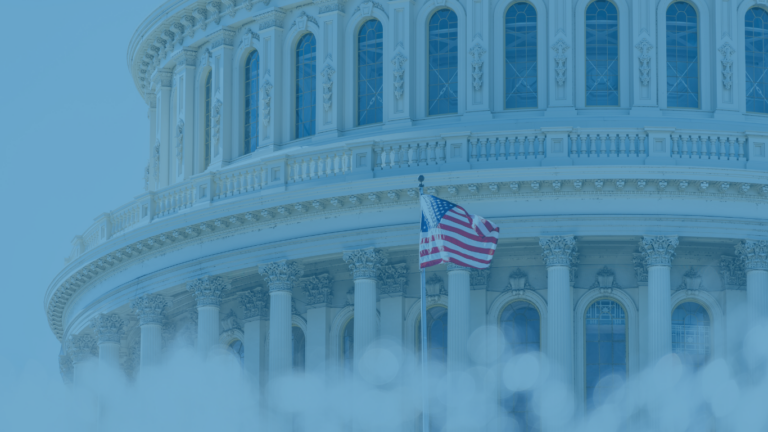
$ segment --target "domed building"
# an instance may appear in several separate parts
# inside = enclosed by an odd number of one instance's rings
[[[62,345],[60,361],[63,379],[78,382],[79,366],[92,356],[135,377],[143,368],[163,363],[166,344],[183,338],[202,354],[223,346],[239,358],[254,387],[299,368],[320,375],[352,370],[375,341],[386,340],[416,357],[419,347],[420,300],[418,175],[426,176],[424,192],[458,204],[500,226],[500,240],[490,269],[483,270],[443,265],[427,268],[428,335],[431,358],[453,370],[469,369],[479,358],[466,349],[474,333],[496,327],[504,340],[480,357],[498,358],[500,353],[543,352],[575,394],[577,413],[590,412],[609,374],[627,380],[672,351],[694,369],[716,359],[736,359],[746,330],[768,312],[768,3],[764,0],[472,0],[317,0],[310,2],[255,0],[167,0],[140,25],[129,45],[127,59],[137,90],[147,102],[148,120],[147,163],[143,173],[144,191],[118,208],[100,215],[86,232],[76,237],[64,267],[46,290],[44,305],[50,327]],[[496,411],[532,431],[539,427],[525,396],[513,397],[498,380]]]

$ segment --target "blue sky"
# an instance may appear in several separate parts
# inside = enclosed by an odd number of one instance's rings
[[[148,134],[147,107],[137,91],[127,68],[126,54],[128,43],[135,29],[162,1],[156,0],[105,1],[101,0],[77,1],[45,0],[30,2],[4,2],[0,36],[4,43],[0,80],[3,84],[0,106],[0,172],[3,194],[0,214],[2,246],[0,290],[4,306],[0,319],[0,363],[9,362],[18,370],[32,361],[57,374],[59,343],[49,329],[43,308],[43,295],[49,283],[62,268],[73,237],[86,229],[96,216],[117,207],[143,191],[143,169],[146,163]]]

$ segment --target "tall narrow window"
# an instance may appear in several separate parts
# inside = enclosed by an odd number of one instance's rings
[[[357,88],[357,110],[358,126],[383,122],[383,101],[382,97],[383,77],[383,26],[379,20],[369,20],[363,24],[358,34],[358,54],[357,73],[358,77]]]
[[[210,71],[206,77],[205,86],[205,100],[204,104],[205,118],[204,140],[203,157],[204,163],[203,170],[207,169],[211,162],[211,114],[211,99],[212,95],[211,91],[212,79],[212,74]]]
[[[353,369],[354,339],[354,317],[347,322],[347,323],[344,329],[342,337],[342,359],[344,372],[347,377],[351,377]]]
[[[758,7],[753,7],[747,11],[745,21],[745,48],[746,82],[746,108],[747,112],[768,113],[768,11]]]
[[[239,362],[240,366],[243,367],[244,361],[244,346],[240,340],[236,340],[230,344],[229,347],[230,352],[236,357]]]
[[[297,139],[315,134],[316,100],[316,40],[313,34],[309,33],[303,36],[299,41],[296,50],[296,91],[295,114],[295,136]]]
[[[457,15],[451,9],[441,9],[434,13],[429,22],[428,73],[428,115],[454,114],[458,112],[458,22]]]
[[[700,304],[692,302],[685,302],[676,307],[672,315],[672,350],[679,355],[684,364],[688,365],[694,369],[697,369],[704,365],[709,356],[710,350],[710,320],[708,312]]]
[[[586,403],[587,409],[591,409],[602,404],[613,391],[625,381],[627,373],[627,334],[625,311],[619,303],[606,299],[595,301],[588,309],[586,315]]]
[[[619,51],[618,12],[616,6],[608,0],[596,0],[587,7],[586,17],[586,106],[619,106]]]
[[[533,6],[527,3],[515,3],[507,11],[505,19],[505,109],[534,108],[538,107],[537,90],[537,14]]]
[[[685,2],[676,2],[669,6],[666,17],[667,77],[667,107],[699,108],[699,81],[698,36],[697,14],[693,6]]]
[[[245,112],[244,149],[243,154],[247,154],[252,152],[258,147],[259,131],[259,57],[258,51],[252,51],[246,59],[245,74]]]
[[[295,371],[304,371],[305,365],[305,337],[304,333],[301,328],[294,326],[292,326],[292,333],[293,367]]]
[[[505,307],[500,316],[500,327],[506,342],[506,349],[509,355],[517,355],[529,352],[540,352],[540,316],[538,310],[531,304],[525,301],[516,301]],[[518,389],[514,391],[504,388],[502,395],[502,406],[516,422],[517,426],[514,430],[527,431],[538,431],[540,427],[539,420],[532,407],[532,391],[524,389]]]

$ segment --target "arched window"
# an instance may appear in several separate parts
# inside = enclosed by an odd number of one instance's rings
[[[534,108],[538,107],[537,78],[537,13],[533,6],[527,3],[515,3],[507,11],[505,18],[505,109]]]
[[[768,11],[758,7],[753,7],[747,11],[745,21],[745,49],[747,112],[768,113]]]
[[[688,3],[680,1],[670,5],[667,11],[666,20],[667,78],[667,106],[681,108],[699,108],[699,71],[698,48],[698,27],[696,10]]]
[[[347,323],[344,328],[342,336],[342,357],[343,369],[346,376],[351,376],[353,369],[354,339],[354,318],[351,318]]]
[[[710,349],[710,318],[708,313],[704,307],[697,303],[693,302],[685,302],[676,307],[672,315],[672,350],[679,355],[684,364],[688,365],[694,369],[698,369],[705,364],[709,357]]]
[[[608,0],[596,0],[587,7],[586,14],[586,106],[619,106],[619,37],[618,14],[616,6]]]
[[[458,19],[456,13],[449,9],[441,9],[434,13],[429,21],[428,74],[428,115],[454,114],[458,112]]]
[[[231,353],[233,353],[239,361],[241,367],[243,367],[244,361],[244,347],[243,343],[239,340],[234,340],[228,347]]]
[[[297,45],[296,52],[296,90],[295,113],[295,136],[297,139],[315,134],[316,100],[316,40],[313,34],[309,33],[301,37]]]
[[[505,351],[512,355],[516,355],[528,352],[540,352],[540,314],[534,306],[526,301],[516,301],[505,307],[500,315],[500,327],[506,342]],[[535,431],[540,429],[538,418],[532,407],[532,391],[510,391],[502,386],[504,390],[502,394],[502,405],[507,412],[517,423],[517,430],[526,431]]]
[[[244,132],[244,145],[243,154],[247,154],[255,151],[258,146],[259,130],[259,56],[258,51],[252,51],[246,59],[245,74],[245,109]]]
[[[212,73],[208,72],[205,82],[205,93],[204,106],[205,118],[204,139],[203,158],[204,162],[203,166],[203,170],[207,169],[211,162],[211,115],[212,81]]]
[[[383,27],[380,21],[374,19],[366,22],[362,26],[358,34],[358,54],[357,73],[358,77],[357,88],[357,112],[358,126],[383,122],[383,101],[382,97],[383,77]]]
[[[293,367],[295,371],[304,371],[305,367],[305,337],[304,333],[301,328],[294,326],[292,326],[292,333]]]
[[[625,310],[619,303],[608,299],[602,299],[593,302],[587,310],[585,318],[586,336],[586,403],[587,409],[591,409],[605,401],[606,397],[626,379],[627,371],[627,331]]]
[[[440,306],[436,306],[427,309],[427,331],[428,353],[428,358],[432,366],[440,367],[444,367],[447,359],[447,328],[448,324],[447,317],[448,317],[447,308]],[[421,351],[421,322],[419,318],[417,321],[417,351]]]

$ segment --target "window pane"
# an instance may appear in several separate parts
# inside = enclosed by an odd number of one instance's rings
[[[666,17],[667,23],[666,39],[667,49],[667,106],[671,107],[694,108],[699,108],[699,82],[697,13],[690,4],[683,2],[676,2],[669,6]]]
[[[619,106],[618,33],[618,13],[614,4],[607,0],[596,0],[587,7],[586,16],[586,106]]]
[[[309,33],[301,38],[297,46],[296,53],[296,90],[295,113],[295,135],[297,139],[315,134],[315,116],[316,80],[316,41],[313,34]]]
[[[258,123],[259,113],[259,57],[258,52],[254,51],[246,58],[245,77],[245,106],[244,155],[252,152],[258,147],[258,133],[259,127]]]
[[[441,9],[434,13],[429,22],[429,55],[428,62],[429,76],[428,115],[452,114],[458,112],[458,21],[457,16],[451,9]]]
[[[524,108],[534,108],[538,107],[537,90],[537,53],[536,12],[533,6],[527,3],[516,3],[508,9],[505,19],[505,108],[509,109]]]
[[[523,301],[518,301],[510,304],[502,311],[500,319],[500,326],[506,342],[505,350],[511,355],[521,354],[527,352],[538,352],[540,348],[540,317],[538,311],[530,303]],[[501,393],[502,403],[509,415],[518,424],[515,430],[526,431],[537,431],[541,429],[538,419],[533,410],[532,401],[532,391],[521,391],[513,392],[505,388]]]
[[[203,156],[204,163],[203,170],[207,169],[210,164],[211,160],[211,96],[212,74],[210,71],[206,77],[205,88],[205,99],[204,103],[205,119],[204,143]]]
[[[674,311],[672,315],[672,350],[679,355],[683,363],[695,369],[701,368],[707,360],[710,352],[710,320],[707,311],[700,304],[692,302],[687,302],[678,306]]]
[[[626,377],[627,364],[626,357],[626,324],[624,308],[612,300],[604,299],[597,301],[590,306],[586,313],[586,393],[587,408],[591,409],[603,402],[606,398]]]
[[[358,125],[383,122],[383,98],[382,94],[383,78],[383,27],[379,20],[368,20],[361,28],[358,34],[358,99],[357,103],[358,115]]]
[[[747,112],[768,113],[768,12],[761,8],[755,7],[747,11],[745,22],[745,48],[746,82]]]

